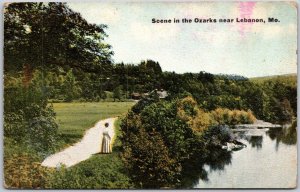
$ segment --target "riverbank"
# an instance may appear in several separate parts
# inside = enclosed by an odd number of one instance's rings
[[[235,125],[235,127],[233,128],[237,129],[241,129],[246,128],[250,129],[253,128],[251,129],[255,128],[259,129],[266,128],[281,128],[282,126],[278,124],[274,124],[267,122],[266,122],[262,120],[255,120],[253,124],[241,124]]]

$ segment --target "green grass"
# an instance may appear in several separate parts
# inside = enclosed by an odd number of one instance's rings
[[[118,118],[115,122],[114,124],[115,128],[115,134],[111,141],[113,145],[113,151],[119,151],[120,145],[121,147],[121,142],[119,138],[121,134],[120,126],[121,122],[121,118]]]
[[[133,102],[88,102],[84,103],[53,103],[53,107],[56,114],[56,118],[59,128],[59,132],[61,136],[63,144],[60,145],[72,144],[76,142],[81,139],[85,131],[86,130],[94,126],[96,122],[103,119],[125,115],[128,111],[135,103]]]
[[[60,170],[54,172],[50,177],[48,181],[49,188],[54,189],[124,189],[133,188],[133,185],[130,179],[122,161],[118,153],[114,153],[108,154],[98,154],[93,156],[89,159],[78,164],[70,168],[63,168]]]
[[[119,138],[121,133],[120,128],[121,118],[119,118],[114,122],[115,130],[115,135],[112,139],[113,147],[112,153],[108,154],[95,154],[90,158],[70,168],[65,168],[63,167],[59,170],[53,170],[52,174],[49,176],[47,184],[49,188],[54,189],[124,189],[133,188],[134,186],[131,181],[123,162],[120,156],[120,150],[121,142]],[[113,114],[120,112],[117,108],[113,112],[113,108],[110,108]],[[122,105],[122,103],[116,103],[125,110],[126,105]],[[105,105],[101,105],[97,107],[101,110],[103,110]],[[104,116],[104,118],[110,117],[112,116]],[[85,115],[83,111],[81,115]],[[130,107],[132,104],[130,102]]]

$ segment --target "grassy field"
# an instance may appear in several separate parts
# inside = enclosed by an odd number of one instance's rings
[[[113,152],[110,154],[97,154],[86,160],[68,169],[63,168],[59,170],[52,172],[48,178],[47,182],[47,186],[53,189],[107,189],[132,188],[131,182],[120,156],[120,151],[121,141],[119,140],[121,119],[119,118],[115,123],[115,136],[112,140],[113,146]],[[133,102],[95,102],[91,103],[57,103],[53,104],[59,126],[59,131],[61,134],[64,141],[61,146],[66,147],[66,144],[71,144],[81,139],[84,131],[94,126],[95,123],[102,119],[125,115],[130,108],[136,103]]]
[[[96,122],[100,120],[112,117],[120,116],[126,114],[129,109],[136,103],[133,102],[92,102],[88,103],[53,103],[53,107],[55,112],[56,112],[56,116],[57,122],[59,126],[59,133],[61,134],[64,144],[71,144],[81,139],[85,131],[86,130],[94,126]]]

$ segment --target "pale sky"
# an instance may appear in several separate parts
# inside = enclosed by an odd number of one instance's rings
[[[162,3],[113,3],[89,2],[87,3],[68,3],[71,9],[80,13],[88,22],[107,25],[106,33],[110,36],[105,40],[113,47],[114,54],[113,58],[115,63],[138,63],[142,60],[151,59],[159,62],[164,71],[174,71],[178,73],[206,71],[215,74],[236,74],[250,77],[297,73],[297,59],[296,55],[297,45],[297,9],[293,3],[281,2],[252,2],[248,3],[234,2],[223,2],[175,3],[166,2]],[[193,20],[197,18],[203,19],[210,18],[219,20],[221,18],[231,19],[240,18],[260,18],[265,19],[266,23],[189,23],[171,23],[155,24],[151,22],[153,18],[160,19],[189,18]],[[279,23],[268,23],[268,17],[273,17],[279,19]]]

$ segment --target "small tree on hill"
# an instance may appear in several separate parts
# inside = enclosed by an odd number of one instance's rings
[[[123,90],[122,92],[122,87],[121,86],[117,86],[113,91],[113,95],[114,101],[117,99],[120,101],[122,98]]]

